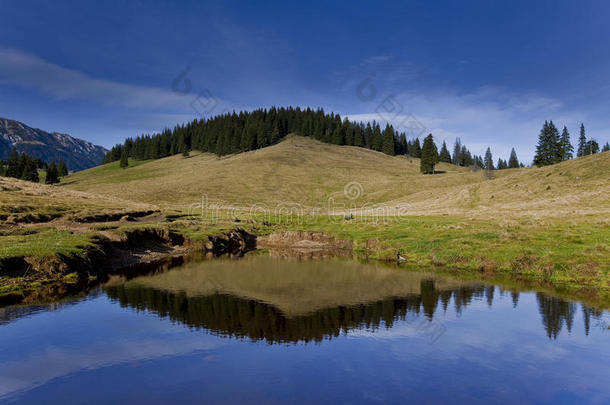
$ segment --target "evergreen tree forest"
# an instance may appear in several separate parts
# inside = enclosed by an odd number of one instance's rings
[[[273,107],[269,109],[261,109],[229,113],[207,119],[197,119],[185,125],[177,125],[173,130],[167,129],[156,135],[144,135],[128,139],[121,145],[117,145],[110,150],[102,162],[107,163],[120,160],[124,150],[128,157],[138,160],[155,159],[180,154],[186,157],[192,149],[211,153],[221,156],[258,149],[275,144],[291,133],[309,136],[322,142],[339,145],[357,146],[382,152],[388,155],[408,155],[420,159],[422,152],[422,146],[419,138],[407,140],[406,134],[395,130],[390,124],[383,127],[375,121],[371,123],[353,122],[333,113],[328,114],[322,109],[279,108]],[[465,166],[473,164],[474,160],[465,146],[461,146],[460,155],[455,164]],[[452,159],[446,145],[442,151],[442,162],[451,163]]]
[[[122,161],[121,167],[125,168],[129,165],[126,157],[138,160],[156,159],[180,154],[188,158],[190,151],[197,150],[223,156],[263,148],[277,143],[291,133],[308,136],[325,143],[353,146],[379,151],[388,155],[406,155],[417,158],[422,158],[423,145],[419,138],[407,139],[406,134],[396,130],[390,125],[381,126],[378,122],[355,122],[344,119],[338,114],[327,113],[322,109],[291,107],[272,107],[268,109],[227,113],[206,119],[196,119],[184,125],[178,125],[172,129],[166,129],[160,133],[129,138],[123,143],[112,148],[104,158],[103,163]],[[567,127],[563,127],[561,134],[552,121],[546,121],[540,133],[534,163],[539,166],[557,163],[572,158],[574,153]],[[433,162],[448,163],[477,170],[493,166],[493,170],[522,167],[513,148],[508,160],[498,159],[497,164],[488,165],[482,156],[473,155],[457,137],[451,153],[445,141],[439,150],[435,144],[433,149],[438,152]],[[583,124],[580,129],[580,134],[576,156],[582,156],[599,152],[601,146],[593,139],[587,140]]]
[[[560,136],[557,128],[552,121],[545,121],[545,122],[540,132],[534,160],[534,164],[540,167],[557,163],[573,158],[574,147],[572,146],[568,129],[565,125]],[[576,155],[578,157],[586,156],[600,152],[600,147],[598,143],[595,139],[587,139],[584,124],[581,124]]]
[[[29,156],[24,153],[18,154],[14,147],[6,162],[0,162],[0,176],[10,177],[33,182],[40,182],[39,174],[39,170],[46,171],[46,183],[50,184],[48,179],[52,180],[51,183],[58,183],[60,177],[68,174],[68,169],[64,161],[60,160],[57,167],[53,161],[50,166],[40,159]],[[49,172],[51,172],[51,176],[49,178]]]

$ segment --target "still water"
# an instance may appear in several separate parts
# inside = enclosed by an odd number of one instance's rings
[[[497,286],[345,260],[302,261],[259,255],[247,256],[240,260],[222,259],[188,263],[172,269],[131,278],[117,277],[87,297],[42,307],[9,307],[0,309],[0,403],[48,404],[262,403],[520,403],[563,404],[610,403],[610,315],[605,311],[541,293],[506,290]]]

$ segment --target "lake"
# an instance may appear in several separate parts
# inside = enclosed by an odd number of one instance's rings
[[[361,263],[347,259],[307,260],[277,258],[257,253],[235,260],[229,258],[194,261],[169,269],[161,267],[139,276],[117,276],[86,296],[43,306],[19,306],[0,308],[0,402],[9,404],[206,403],[473,403],[610,404],[610,313],[577,302],[539,292],[507,288],[483,282],[446,277],[426,271],[416,272],[379,264]]]

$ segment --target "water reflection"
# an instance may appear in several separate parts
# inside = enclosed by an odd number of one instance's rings
[[[275,343],[322,341],[356,329],[376,330],[381,327],[390,328],[399,320],[410,322],[419,329],[425,328],[431,339],[436,339],[445,326],[436,324],[426,325],[417,320],[423,317],[431,324],[440,308],[445,313],[451,306],[459,316],[474,301],[483,301],[493,306],[496,286],[461,281],[428,273],[416,273],[347,261],[308,262],[284,260],[258,256],[236,261],[220,261],[192,263],[170,272],[137,278],[128,282],[107,286],[105,293],[122,306],[149,311],[161,317],[221,336],[259,340]],[[574,323],[575,303],[537,292],[536,297],[543,325],[549,338],[556,339],[564,326],[571,332]],[[600,318],[603,312],[583,305],[584,330],[588,335],[592,319]],[[513,307],[517,308],[520,292],[510,291]]]
[[[487,284],[343,260],[296,261],[257,255],[238,260],[215,260],[185,264],[170,270],[160,268],[113,278],[95,295],[46,307],[12,307],[0,310],[0,403],[201,403],[251,402],[260,403],[367,403],[375,399],[381,402],[450,403],[607,403],[610,397],[607,381],[609,348],[607,342],[607,312],[545,294],[500,288]],[[302,342],[323,342],[319,344],[294,344]]]

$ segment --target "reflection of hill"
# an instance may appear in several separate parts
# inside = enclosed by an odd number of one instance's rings
[[[122,284],[109,285],[104,289],[109,297],[119,301],[121,306],[147,310],[198,329],[202,328],[220,335],[265,340],[271,343],[305,341],[319,341],[352,329],[364,328],[391,327],[396,320],[402,319],[408,322],[411,316],[423,315],[431,321],[439,309],[445,311],[451,306],[460,314],[472,301],[483,301],[492,307],[496,290],[494,286],[468,284],[431,274],[406,271],[346,260],[304,261],[279,259],[266,256],[248,256],[238,261],[222,259],[188,264],[174,270],[136,278]],[[537,299],[543,325],[550,339],[556,338],[564,325],[571,331],[576,307],[575,303],[538,293]],[[589,331],[591,318],[600,318],[603,312],[583,306],[585,333]],[[519,292],[510,292],[514,307],[518,306]]]
[[[446,309],[452,298],[458,312],[476,297],[483,297],[489,288],[481,286],[462,286],[455,280],[435,277],[430,274],[410,272],[372,265],[366,265],[351,261],[309,261],[279,260],[264,256],[254,256],[238,261],[220,260],[188,264],[181,268],[169,272],[137,278],[122,285],[107,286],[105,290],[110,298],[118,300],[121,305],[147,310],[195,328],[202,328],[221,335],[250,338],[274,343],[307,341],[317,341],[339,335],[343,331],[359,328],[391,327],[397,319],[406,319],[408,315],[424,314],[430,320],[439,306]]]
[[[385,267],[346,260],[304,261],[275,259],[267,256],[248,256],[239,261],[220,260],[186,264],[182,268],[148,277],[138,277],[127,284],[127,288],[137,286],[178,293],[184,293],[187,297],[208,296],[216,294],[227,294],[272,305],[288,317],[308,314],[326,308],[356,305],[371,302],[377,302],[389,298],[411,295],[421,295],[422,280],[429,280],[439,289],[444,290],[461,286],[461,282],[452,279],[436,277],[429,273],[407,272]]]
[[[409,315],[416,316],[424,313],[430,320],[439,304],[446,306],[452,296],[457,299],[456,306],[463,307],[469,304],[474,296],[483,296],[486,287],[462,287],[454,291],[441,292],[435,289],[434,280],[421,280],[420,295],[413,294],[402,298],[386,298],[376,302],[326,308],[308,314],[288,317],[274,306],[250,299],[241,298],[226,294],[190,297],[184,292],[177,293],[149,288],[139,285],[124,285],[107,287],[106,292],[110,298],[118,300],[121,306],[151,311],[162,317],[166,317],[197,329],[202,328],[219,335],[258,340],[264,340],[270,343],[279,343],[319,341],[337,336],[342,332],[360,328],[375,329],[381,326],[391,327],[397,319],[408,320]]]

